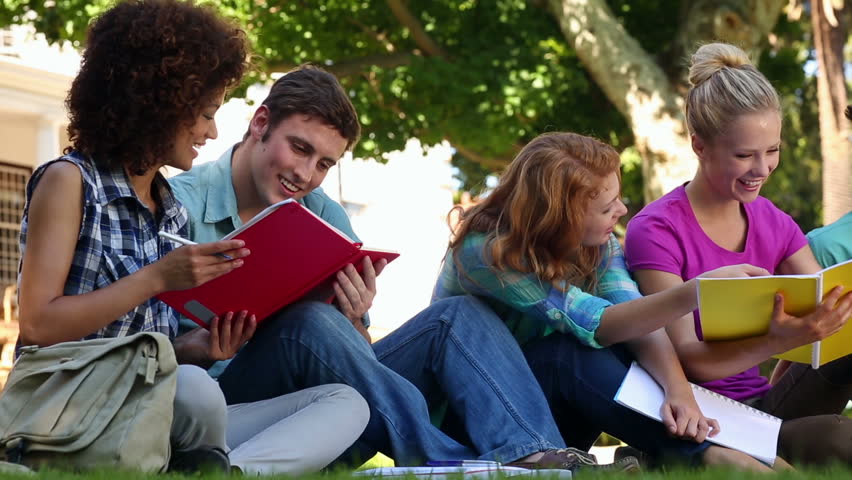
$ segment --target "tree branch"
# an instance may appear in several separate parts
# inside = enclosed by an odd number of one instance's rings
[[[852,151],[848,139],[848,124],[844,116],[844,110],[847,106],[846,82],[844,78],[844,46],[848,37],[848,27],[845,22],[852,9],[852,5],[836,2],[843,9],[834,12],[835,4],[831,0],[817,1],[811,1],[812,26],[817,62],[817,92],[819,111],[819,127],[821,151],[823,163],[822,181],[823,191],[823,221],[827,224],[838,219],[852,208],[852,190],[849,185],[852,174]]]
[[[399,52],[397,53],[382,55],[371,55],[345,60],[339,62],[323,63],[318,62],[317,65],[319,65],[339,78],[357,75],[362,73],[370,67],[375,66],[387,69],[409,64],[415,52]],[[286,72],[297,67],[297,64],[286,62],[279,62],[272,64],[268,64],[268,72]]]
[[[709,40],[725,42],[736,45],[749,53],[752,61],[756,62],[769,34],[776,24],[780,13],[790,0],[696,0],[689,4],[681,22],[673,44],[672,58],[685,59],[698,47],[698,42]],[[688,85],[685,64],[681,66],[670,80],[685,91]]]
[[[373,38],[378,43],[384,47],[386,51],[391,52],[391,53],[396,51],[396,47],[389,41],[384,33],[377,32],[370,28],[368,26],[354,18],[351,18],[347,21],[360,29],[367,35]]]
[[[695,171],[695,161],[688,137],[683,108],[683,100],[674,86],[682,81],[672,82],[660,66],[619,23],[604,0],[548,0],[548,6],[569,45],[573,48],[583,65],[607,97],[629,122],[638,149],[643,159],[642,170],[645,177],[644,191],[646,201],[656,198],[690,178]],[[746,49],[759,46],[776,22],[785,0],[695,0],[690,9],[690,18],[696,18],[695,23],[705,23],[708,28],[694,28],[682,40],[691,52],[697,41],[719,38],[725,35],[736,43],[743,43]],[[709,15],[695,15],[706,11]]]
[[[439,44],[433,40],[425,30],[417,18],[413,16],[403,0],[386,0],[386,2],[396,18],[401,24],[409,30],[416,44],[426,55],[441,58],[447,58],[447,55]]]
[[[445,138],[458,152],[472,161],[477,163],[486,168],[496,171],[501,171],[512,161],[513,157],[512,153],[495,156],[485,156],[473,150],[468,148],[464,145],[457,142],[447,135]]]
[[[574,49],[579,59],[609,100],[627,120],[633,132],[637,148],[643,159],[642,167],[646,202],[656,198],[679,185],[694,173],[695,163],[687,137],[685,121],[680,98],[662,69],[617,20],[604,0],[549,0],[549,8],[569,45]]]

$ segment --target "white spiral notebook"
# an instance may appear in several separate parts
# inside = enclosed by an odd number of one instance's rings
[[[711,442],[744,452],[769,465],[773,465],[777,454],[777,443],[782,420],[769,414],[694,384],[690,384],[699,407],[706,417],[715,419],[719,422],[720,430],[716,436],[706,438]],[[664,400],[664,391],[656,381],[634,361],[615,396],[616,402],[651,418],[661,422],[660,409]]]

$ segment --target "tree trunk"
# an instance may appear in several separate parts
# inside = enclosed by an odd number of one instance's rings
[[[848,35],[846,22],[851,0],[846,0],[846,5],[840,10],[835,10],[831,0],[812,0],[811,7],[814,39],[818,64],[817,83],[820,134],[823,165],[822,175],[823,195],[823,221],[827,224],[837,219],[852,209],[852,150],[848,139],[849,125],[843,114],[847,104],[846,87],[843,68],[844,64],[843,48]]]
[[[636,146],[643,160],[644,195],[646,202],[656,198],[692,177],[696,164],[690,145],[684,120],[682,99],[675,91],[663,71],[650,56],[614,17],[604,0],[550,0],[549,7],[567,41],[577,53],[578,57],[603,92],[627,120],[634,134]]]
[[[626,118],[633,132],[636,146],[643,160],[644,196],[646,201],[651,201],[691,178],[696,168],[696,161],[691,148],[683,111],[682,84],[673,84],[661,67],[618,22],[604,0],[548,0],[548,6],[567,41],[577,53],[579,59],[609,99]],[[689,10],[689,21],[679,36],[678,43],[691,51],[700,40],[729,38],[747,50],[755,49],[773,28],[785,0],[748,0],[744,1],[696,1]],[[684,64],[674,81],[682,82]],[[708,14],[716,20],[707,21]]]

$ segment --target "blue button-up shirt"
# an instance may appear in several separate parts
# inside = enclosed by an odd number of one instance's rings
[[[175,195],[189,212],[189,238],[198,243],[203,243],[217,241],[243,224],[239,214],[237,199],[233,186],[231,161],[234,150],[238,148],[239,143],[225,151],[218,160],[196,166],[189,171],[168,179]],[[298,201],[307,208],[344,233],[357,242],[360,241],[353,230],[349,219],[343,207],[325,194],[321,188],[317,188]],[[230,361],[223,361],[215,364],[208,372],[215,378],[219,376]],[[198,325],[184,317],[180,321],[181,331],[186,332]]]

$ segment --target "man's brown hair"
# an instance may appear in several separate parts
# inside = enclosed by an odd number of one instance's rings
[[[295,114],[299,114],[318,119],[323,123],[336,129],[347,142],[346,149],[350,150],[357,144],[362,130],[353,104],[335,76],[321,68],[310,64],[305,64],[287,73],[274,83],[269,94],[261,103],[269,109],[268,129],[261,140],[265,142],[280,122]],[[247,131],[244,138],[249,137]]]

